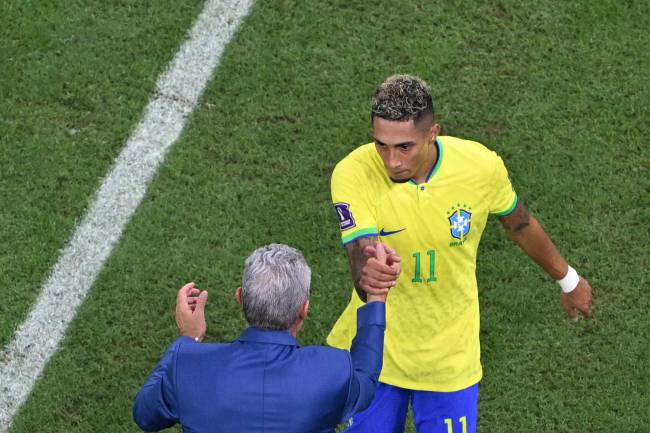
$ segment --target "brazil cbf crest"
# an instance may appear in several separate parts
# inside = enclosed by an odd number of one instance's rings
[[[471,229],[471,218],[472,214],[471,209],[467,204],[458,204],[452,207],[447,213],[448,219],[450,226],[450,233],[453,238],[458,240],[450,242],[450,246],[458,246],[463,245]]]

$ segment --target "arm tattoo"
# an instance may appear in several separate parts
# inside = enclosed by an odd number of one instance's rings
[[[519,232],[529,226],[530,222],[530,214],[526,210],[521,204],[517,204],[515,211],[511,214],[501,218],[502,223],[508,232],[509,231],[515,233]]]
[[[361,288],[359,284],[361,277],[361,272],[368,259],[364,252],[366,246],[376,244],[379,239],[375,236],[371,236],[358,239],[352,242],[346,246],[349,264],[355,288],[360,298],[365,301],[366,299],[366,293]]]

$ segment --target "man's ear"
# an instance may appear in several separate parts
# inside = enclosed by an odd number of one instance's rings
[[[309,299],[307,299],[302,306],[299,313],[299,318],[304,321],[307,318],[309,309]]]
[[[238,287],[235,292],[234,295],[235,299],[240,306],[243,306],[242,294],[242,290],[241,287]]]
[[[432,143],[439,134],[440,134],[441,128],[440,124],[434,123],[431,127],[429,132]]]

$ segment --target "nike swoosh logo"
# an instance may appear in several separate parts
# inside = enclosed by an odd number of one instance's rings
[[[382,228],[380,231],[380,236],[387,236],[398,233],[402,231],[406,230],[406,228],[398,229],[400,230],[390,231],[386,231]]]

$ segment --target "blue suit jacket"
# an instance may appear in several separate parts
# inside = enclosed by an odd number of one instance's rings
[[[289,333],[248,328],[233,343],[219,344],[198,343],[187,337],[179,337],[169,348],[136,397],[133,409],[134,420],[144,431],[157,431],[180,422],[185,432],[225,432],[229,433],[268,432],[287,433],[334,432],[337,425],[368,406],[373,398],[382,364],[383,342],[385,326],[385,304],[378,302],[372,302],[358,309],[357,334],[350,351],[318,346],[300,347]]]

